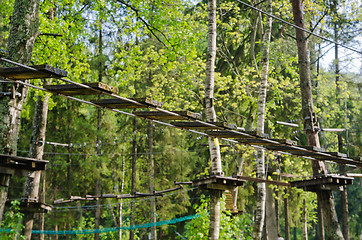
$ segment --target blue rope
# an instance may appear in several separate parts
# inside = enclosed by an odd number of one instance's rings
[[[168,225],[193,219],[194,218],[199,218],[201,214],[198,214],[194,215],[190,215],[178,218],[156,222],[157,223],[149,223],[137,225],[135,225],[127,227],[116,227],[110,228],[96,229],[74,230],[65,230],[61,231],[45,230],[46,231],[38,230],[32,230],[33,235],[34,234],[43,234],[62,235],[83,234],[90,234],[99,233],[112,232],[120,230],[120,229],[125,230],[131,230],[143,228],[148,228],[154,226]],[[0,233],[3,232],[15,232],[15,230],[13,229],[0,229]]]

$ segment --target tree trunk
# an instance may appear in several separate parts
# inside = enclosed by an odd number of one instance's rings
[[[154,169],[153,148],[153,122],[149,121],[148,131],[149,143],[149,182],[150,186],[149,184],[150,193],[152,193],[155,191],[154,176]],[[151,198],[150,201],[150,211],[151,217],[150,215],[152,225],[151,230],[151,239],[153,240],[157,240],[157,236],[156,217],[156,207],[155,198]]]
[[[269,65],[269,60],[270,42],[271,36],[272,18],[268,16],[266,23],[265,32],[263,36],[263,40],[261,46],[261,50],[263,55],[261,63],[262,67],[260,79],[260,86],[258,106],[257,133],[259,136],[263,136],[264,132],[265,112],[266,98],[267,92],[267,88]],[[257,183],[256,197],[257,201],[257,205],[256,216],[254,225],[253,238],[256,239],[261,239],[265,213],[265,209],[266,187],[265,183]],[[257,178],[265,179],[265,153],[263,149],[257,149]],[[274,212],[274,214],[268,214],[268,217],[274,217],[274,219],[266,219],[269,223],[274,226],[276,221],[275,216],[275,206],[273,202],[269,206],[274,208],[269,210]],[[272,1],[268,0],[266,8],[269,13],[272,13]],[[269,229],[271,232],[266,231],[273,237],[274,235],[273,231]],[[273,225],[270,221],[274,221]]]
[[[307,221],[307,213],[306,204],[306,200],[304,197],[303,201],[303,205],[302,218],[302,226],[303,240],[308,240],[308,236]]]
[[[100,20],[99,39],[98,46],[99,56],[98,81],[102,83],[103,75],[103,62],[102,58],[103,54],[102,30],[102,20]],[[97,154],[100,158],[100,156],[102,153],[101,144],[102,146],[101,137],[101,132],[102,112],[101,108],[98,108],[97,115]],[[101,199],[97,198],[97,206],[95,216],[95,229],[99,229],[100,223],[100,211],[101,213],[100,204],[100,200]],[[99,175],[96,184],[96,195],[100,195],[101,182],[100,177]],[[94,240],[99,240],[99,234],[97,231],[94,235]],[[98,164],[98,170],[100,166],[100,159],[99,160],[98,158],[97,166]],[[100,175],[100,171],[98,174]],[[99,101],[99,96],[98,99]]]
[[[216,0],[208,0],[208,43],[206,61],[206,68],[205,91],[205,113],[207,121],[212,122],[216,122],[216,115],[213,103],[214,99],[213,97],[214,93],[214,73],[216,53]],[[214,240],[219,239],[220,213],[220,202],[221,190],[210,190],[210,214],[209,237],[210,240]],[[217,138],[212,138],[208,138],[211,163],[212,164],[211,171],[211,175],[223,175],[221,163],[221,159],[219,142]]]
[[[266,188],[266,207],[265,205],[266,211],[266,228],[268,239],[272,240],[276,240],[278,237],[278,233],[277,229],[278,229],[275,219],[276,220],[275,203],[273,195],[273,189],[268,186]]]
[[[285,219],[285,240],[290,240],[290,234],[289,217],[289,204],[288,197],[284,197],[284,206],[285,212],[284,210],[285,217],[284,215]],[[285,190],[286,195],[288,195],[288,189]]]
[[[30,146],[30,151],[29,158],[42,159],[44,148],[46,133],[46,129],[48,109],[48,104],[49,96],[46,94],[43,100],[41,96],[38,96],[35,108],[33,120],[32,133],[31,141]],[[35,171],[33,172],[29,172],[26,178],[25,182],[23,200],[28,201],[34,201],[38,202],[40,181],[41,175],[41,171]],[[31,239],[31,233],[35,216],[36,213],[26,212],[23,221],[25,226],[24,231],[24,235],[26,239]]]
[[[302,110],[304,121],[304,128],[306,132],[309,146],[313,146],[320,147],[318,132],[318,123],[315,115],[313,103],[309,61],[306,32],[296,29],[296,35],[298,50],[298,59],[300,79],[300,83],[302,102]],[[328,239],[344,239],[339,225],[334,207],[334,203],[332,193],[331,191],[319,191],[317,194],[319,204],[323,210],[326,229],[326,235]],[[295,24],[305,30],[302,8],[302,4],[300,0],[292,0],[293,15]],[[327,172],[324,162],[318,161],[312,161],[312,166],[314,175],[325,175]]]
[[[137,120],[135,117],[133,120],[133,127],[134,135],[132,151],[132,169],[131,188],[131,194],[134,194],[136,190],[136,172],[137,148]],[[135,207],[133,202],[131,202],[131,207],[130,222],[130,226],[134,226],[135,224],[135,219],[134,215]],[[130,240],[134,240],[134,232],[131,228],[130,233]]]
[[[123,146],[122,166],[122,173],[120,194],[123,194],[124,189],[125,177],[125,144]],[[119,225],[121,228],[123,224],[122,217],[123,205],[123,201],[121,198],[119,206]],[[123,239],[122,238],[122,230],[120,227],[119,232],[119,240]]]
[[[14,4],[14,11],[12,17],[10,34],[8,40],[8,50],[10,59],[23,64],[29,64],[31,60],[34,43],[38,33],[39,19],[39,0],[16,0]],[[19,93],[22,95],[8,96],[0,97],[0,153],[16,155],[17,147],[17,142],[19,131],[22,106],[27,96],[27,88],[22,85],[14,84],[4,84],[2,90],[8,92]],[[8,183],[9,183],[12,170],[8,170],[3,173],[0,173],[0,223],[1,223],[8,190]]]

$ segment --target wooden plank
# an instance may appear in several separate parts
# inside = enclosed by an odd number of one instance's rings
[[[228,190],[232,190],[236,187],[238,186],[242,186],[245,181],[241,179],[237,178],[226,177],[216,176],[210,176],[212,177],[208,177],[201,179],[192,180],[192,186],[199,186],[208,189]]]
[[[155,107],[155,108],[164,106],[162,102],[160,102],[156,101],[146,97],[147,98],[132,98],[131,100],[137,101],[137,103],[134,103],[129,101],[118,99],[104,99],[97,101],[91,101],[94,103],[98,105],[114,109],[129,109],[142,108]]]
[[[206,131],[205,133],[211,136],[217,137],[220,138],[226,138],[235,139],[242,138],[246,138],[251,137],[246,133],[242,132],[230,131],[224,130],[220,130],[218,131]]]
[[[271,180],[259,178],[250,177],[246,176],[238,176],[237,178],[248,181],[259,182],[264,182],[268,184],[284,186],[290,186],[290,183],[286,182]]]
[[[40,71],[36,71],[30,70],[29,69],[22,67],[0,68],[0,76],[11,79],[21,80],[30,79],[51,78],[57,78],[66,77],[68,73],[66,71],[56,68],[53,67],[46,64],[42,64],[44,65],[38,65],[28,66],[36,69]]]
[[[177,127],[183,128],[186,129],[208,130],[214,129],[215,130],[222,128],[227,129],[236,129],[236,125],[225,123],[227,122],[207,122],[215,126],[211,126],[205,123],[197,122],[171,122],[171,124]]]
[[[52,210],[52,206],[48,204],[40,202],[26,201],[20,201],[19,208],[20,206],[20,212],[27,213],[27,212],[36,213],[47,213],[51,211]],[[6,201],[6,205],[9,206],[10,206],[10,201]]]
[[[21,169],[33,171],[40,170],[45,170],[45,167],[48,162],[49,161],[43,160],[39,160],[31,158],[22,157],[9,155],[4,154],[0,154],[0,166],[15,169]]]
[[[118,89],[115,87],[108,86],[108,85],[101,82],[96,82],[92,83],[81,83],[88,86],[92,88],[87,88],[74,84],[51,85],[44,85],[44,88],[52,92],[62,94],[67,96],[82,95],[99,95],[103,93],[118,93]]]
[[[171,112],[179,115],[175,115],[160,111],[138,111],[132,113],[135,114],[135,115],[149,119],[156,120],[186,120],[190,119],[199,120],[201,119],[201,114],[199,113],[195,113],[188,111],[173,111]]]
[[[260,145],[266,146],[271,145],[278,145],[278,143],[275,143],[267,141],[267,139],[259,138],[245,138],[243,139],[237,139],[237,141],[243,144]]]
[[[328,190],[331,188],[325,188],[325,185],[329,185],[340,186],[348,185],[353,183],[353,178],[345,176],[327,175],[329,176],[324,176],[316,177],[312,179],[295,181],[291,182],[290,183],[292,187],[303,188],[309,190],[307,191],[322,190]]]
[[[347,158],[347,154],[342,153],[338,152],[322,152],[328,154],[329,154],[333,156],[342,157]]]
[[[295,146],[297,145],[297,141],[292,140],[288,139],[269,139],[277,142],[278,142],[282,144],[285,144]]]
[[[313,151],[320,152],[324,152],[327,151],[323,148],[321,148],[314,146],[304,146],[298,145],[300,146],[296,146],[298,147]]]

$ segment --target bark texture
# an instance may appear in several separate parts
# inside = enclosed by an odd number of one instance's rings
[[[44,144],[46,135],[46,131],[48,108],[48,103],[49,97],[50,96],[46,95],[43,100],[41,96],[38,95],[33,118],[32,133],[29,158],[43,159],[42,158],[44,150]],[[23,201],[39,201],[39,190],[41,174],[41,171],[36,171],[32,172],[29,172],[27,177],[26,177],[24,189]],[[24,231],[24,235],[26,239],[31,239],[31,232],[33,227],[33,223],[35,218],[35,213],[28,212],[24,215],[24,219],[23,221],[25,226]]]
[[[278,238],[278,228],[276,220],[275,201],[275,200],[273,196],[273,189],[268,186],[266,188],[266,228],[268,239],[273,240]]]
[[[153,124],[151,120],[149,123],[148,129],[149,145],[149,185],[150,193],[152,193],[155,191],[154,180],[154,175],[155,171],[154,169],[153,148]],[[156,205],[155,198],[151,198],[150,201],[150,213],[151,223],[153,223],[153,225],[151,228],[151,239],[153,240],[157,240],[156,213]]]
[[[133,120],[133,126],[134,134],[132,150],[132,170],[131,189],[131,194],[134,194],[136,190],[136,172],[137,168],[136,164],[137,156],[137,120],[135,117]],[[135,220],[134,215],[135,207],[133,201],[131,204],[130,224],[132,226],[136,225],[135,224]],[[130,240],[133,240],[135,236],[134,235],[134,231],[132,230],[130,230]]]
[[[14,11],[12,16],[10,33],[8,41],[8,47],[9,57],[14,61],[24,64],[29,64],[31,59],[34,43],[38,33],[39,19],[39,0],[16,0],[14,4]],[[13,92],[12,96],[5,96],[0,98],[0,152],[2,153],[16,155],[17,147],[17,140],[19,131],[22,106],[25,100],[27,93],[27,88],[21,85],[9,84],[8,85],[4,84],[2,87],[2,91],[7,92]],[[8,185],[11,174],[0,174],[0,221],[1,223],[5,202],[7,197]]]
[[[263,136],[264,132],[265,112],[266,99],[267,93],[267,89],[269,66],[269,62],[270,42],[271,36],[272,18],[268,16],[266,23],[264,37],[261,45],[262,57],[261,65],[262,63],[262,69],[260,75],[260,86],[258,106],[257,133],[259,136]],[[255,219],[253,235],[253,239],[261,239],[262,235],[265,213],[266,185],[265,183],[257,183],[256,197],[257,201],[257,207],[255,215]],[[263,149],[259,149],[261,150],[257,150],[257,178],[265,179],[265,153]],[[268,0],[266,8],[269,13],[272,13],[272,7],[271,5],[272,1]],[[272,215],[268,214],[268,217],[272,217],[275,219],[267,219],[271,225],[276,225],[271,223],[271,221],[276,221],[275,214]],[[268,205],[271,207],[275,206],[274,201]],[[275,208],[269,210],[275,212]],[[270,228],[271,233],[273,236],[273,232]]]
[[[313,103],[309,61],[306,32],[296,29],[296,36],[298,51],[298,60],[300,79],[300,85],[302,101],[302,110],[304,121],[304,128],[306,132],[309,146],[315,146],[320,147],[318,132],[318,123],[315,115]],[[334,201],[331,191],[319,191],[317,193],[318,201],[322,209],[326,228],[326,235],[327,239],[344,239],[339,225],[334,207]],[[304,22],[304,18],[302,10],[302,4],[300,0],[292,0],[293,15],[295,24],[305,30]],[[320,161],[312,161],[312,166],[314,175],[323,175],[327,174],[325,163]]]
[[[216,115],[213,103],[214,87],[214,73],[216,53],[216,0],[208,0],[208,42],[206,62],[205,96],[205,113],[207,121],[212,122],[216,122]],[[214,240],[219,239],[220,215],[220,202],[221,190],[210,190],[210,216],[209,235],[209,239]],[[219,142],[217,138],[208,138],[209,148],[212,167],[211,172],[212,175],[223,175],[221,161],[220,149]]]

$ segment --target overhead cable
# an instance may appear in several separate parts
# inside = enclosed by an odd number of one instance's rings
[[[319,35],[314,33],[314,32],[307,30],[289,22],[278,17],[274,15],[264,11],[251,5],[244,2],[240,0],[234,0],[250,8],[259,12],[275,19],[281,22],[291,26],[295,28],[310,34],[314,36],[329,42],[332,43],[333,43],[347,49],[357,53],[362,54],[362,51],[356,49],[342,44],[335,41]]]

